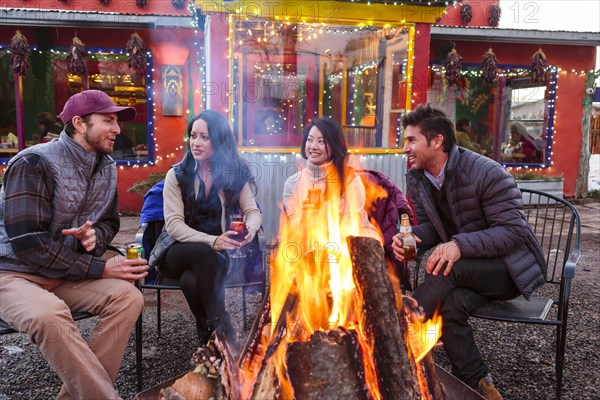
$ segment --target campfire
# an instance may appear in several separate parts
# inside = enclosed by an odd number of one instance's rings
[[[304,205],[302,223],[298,226],[292,226],[282,218],[278,245],[269,258],[271,269],[270,290],[239,359],[235,362],[229,351],[226,338],[216,335],[211,352],[201,348],[195,356],[197,380],[213,379],[215,390],[203,398],[257,399],[445,399],[445,390],[438,378],[430,352],[441,334],[441,318],[437,316],[425,322],[414,301],[402,295],[399,284],[387,267],[381,242],[364,229],[357,216],[341,219],[339,193],[334,187],[325,200],[311,193]],[[185,388],[181,385],[173,387],[184,397]],[[366,190],[380,196],[380,192]],[[166,391],[163,398],[171,398]]]

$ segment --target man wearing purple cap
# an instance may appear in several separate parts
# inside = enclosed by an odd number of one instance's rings
[[[128,260],[118,256],[105,261],[101,257],[119,229],[116,165],[110,157],[115,139],[120,132],[119,122],[132,120],[136,113],[132,107],[119,107],[102,91],[88,90],[71,96],[59,117],[66,123],[59,139],[27,148],[10,160],[5,172],[0,197],[0,317],[18,331],[25,332],[40,349],[45,358],[64,382],[57,398],[98,399],[119,399],[114,382],[133,327],[143,307],[142,294],[130,283],[147,275],[146,260]],[[85,342],[71,317],[71,311],[85,311],[98,315],[98,323]]]

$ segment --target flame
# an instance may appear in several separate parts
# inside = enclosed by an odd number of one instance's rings
[[[419,362],[435,345],[441,336],[442,324],[442,318],[436,310],[432,318],[424,321],[424,316],[413,314],[413,318],[408,325],[409,327],[406,333],[406,338],[407,344],[410,349],[415,362]]]
[[[350,255],[346,240],[348,235],[376,237],[381,243],[381,235],[366,222],[364,214],[344,210],[363,210],[362,197],[350,191],[345,192],[344,200],[340,200],[340,189],[339,180],[330,178],[334,175],[333,170],[328,176],[326,193],[317,193],[323,197],[319,205],[309,202],[305,202],[299,224],[293,226],[283,215],[280,224],[280,245],[277,251],[272,279],[271,301],[272,307],[272,321],[277,321],[293,280],[297,282],[299,301],[301,312],[300,320],[308,336],[318,329],[326,330],[339,326],[347,328],[356,323],[356,296]]]
[[[373,338],[369,338],[364,329],[361,300],[355,286],[350,252],[346,240],[347,236],[366,236],[375,238],[383,245],[381,232],[367,221],[365,210],[374,207],[377,199],[387,196],[386,190],[363,179],[365,191],[357,193],[349,189],[341,198],[339,179],[331,179],[335,174],[332,167],[328,172],[327,189],[311,188],[304,203],[299,221],[288,221],[284,212],[281,213],[279,240],[279,245],[272,259],[270,296],[271,316],[270,335],[274,352],[272,358],[280,386],[281,398],[293,398],[293,389],[287,377],[286,352],[288,344],[297,341],[307,341],[315,331],[335,329],[339,327],[356,331],[364,355],[363,362],[367,387],[373,399],[381,399],[373,354]],[[421,345],[421,340],[415,340],[416,335],[409,335],[410,344],[415,360],[420,359],[433,345],[439,335]],[[280,333],[285,322],[285,338],[278,343],[273,343],[274,337]],[[431,325],[419,321],[413,328],[429,330]],[[290,297],[293,297],[295,306],[290,310]],[[432,325],[441,328],[441,319]]]

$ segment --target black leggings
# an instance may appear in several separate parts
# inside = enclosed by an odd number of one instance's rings
[[[180,285],[191,311],[198,322],[203,322],[221,316],[225,311],[225,289],[224,280],[227,270],[227,259],[225,254],[214,251],[209,245],[202,243],[176,243],[168,249],[161,263],[160,272],[167,277],[180,280]]]

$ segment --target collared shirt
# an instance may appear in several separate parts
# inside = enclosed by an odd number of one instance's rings
[[[445,178],[445,166],[446,168],[447,161],[446,161],[443,166],[438,176],[436,177],[427,170],[424,171],[425,175],[433,184],[438,190],[441,190],[441,188],[444,182]]]

